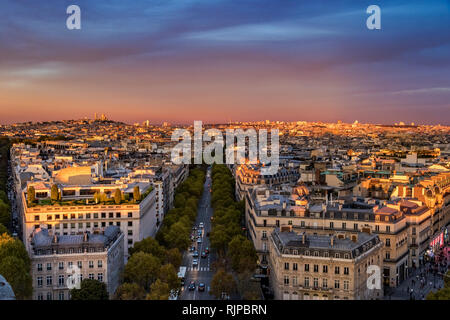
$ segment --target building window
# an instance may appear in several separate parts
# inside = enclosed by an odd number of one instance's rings
[[[89,261],[89,268],[94,268],[94,262],[93,261]]]
[[[375,227],[375,231],[378,232],[380,231],[379,225],[376,225]]]
[[[349,281],[348,280],[344,280],[344,290],[349,290]]]
[[[65,299],[65,295],[63,291],[60,291],[59,294],[59,300],[64,300]]]
[[[346,229],[346,223],[344,223],[346,222],[342,223],[342,229]]]
[[[390,257],[390,252],[386,252],[386,259],[388,259],[389,261]]]
[[[37,296],[37,300],[43,300],[43,294],[41,293],[40,292]]]
[[[313,266],[314,272],[320,272],[318,271],[319,269],[319,265],[315,265]]]
[[[58,279],[58,283],[59,287],[63,287],[64,285],[64,275],[59,275]]]
[[[340,267],[339,266],[335,266],[335,274],[339,274],[340,272]]]
[[[116,218],[121,218],[121,213],[119,212],[116,213]]]
[[[390,232],[390,226],[386,226],[386,232]]]
[[[296,271],[298,270],[298,264],[297,263],[293,263],[293,270]]]
[[[349,268],[348,267],[344,267],[344,275],[349,275]]]
[[[133,222],[132,221],[128,221],[128,227],[132,227],[133,226]]]
[[[339,289],[340,287],[340,285],[339,280],[335,280],[335,287],[334,285],[335,289]]]
[[[267,221],[265,218],[263,221],[263,226],[266,227],[267,225]]]
[[[285,262],[284,267],[285,270],[289,270],[289,263],[287,262]]]
[[[304,267],[305,272],[309,272],[309,264],[305,264],[305,269]]]
[[[318,278],[314,278],[313,280],[313,284],[314,288],[318,288]]]
[[[328,266],[327,265],[323,265],[323,273],[327,273],[328,271]]]
[[[386,244],[386,247],[390,247],[390,240],[388,237],[386,240],[385,246]]]
[[[51,286],[52,284],[52,276],[47,276],[46,278],[47,286]]]
[[[354,225],[354,230],[358,230],[358,225],[356,222]]]
[[[328,285],[327,283],[327,279],[325,277],[323,280],[323,285],[322,283],[323,288],[327,289]]]
[[[101,218],[105,219],[106,217],[106,213],[102,212],[104,213],[101,213]]]
[[[94,280],[94,276],[95,277],[93,273],[90,273],[89,275],[89,279]]]
[[[42,287],[43,283],[43,278],[39,276],[38,278],[37,276],[37,287],[40,287],[38,288]]]
[[[330,222],[330,229],[333,229],[334,227],[334,222]]]
[[[305,221],[301,221],[301,227],[303,227],[304,229],[305,225]]]
[[[37,271],[42,271],[42,264],[37,264]]]
[[[309,277],[305,277],[304,280],[304,285],[305,287],[309,287]]]
[[[335,256],[335,258],[339,259],[340,258],[340,254],[338,253],[336,253]]]
[[[98,260],[98,268],[102,268],[103,266],[102,260]]]
[[[47,270],[50,271],[52,270],[52,264],[51,263],[47,263]]]
[[[289,285],[289,277],[288,276],[284,276],[284,285]]]
[[[47,292],[47,300],[52,300],[52,292]]]
[[[103,273],[98,273],[98,275],[97,280],[101,282],[103,282]]]
[[[292,284],[295,286],[298,285],[298,281],[297,276],[293,276],[292,280]]]
[[[78,268],[82,269],[82,261],[79,261],[77,262]]]
[[[132,218],[132,212],[128,212],[128,218]]]

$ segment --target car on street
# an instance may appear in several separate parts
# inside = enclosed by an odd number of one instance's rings
[[[198,240],[197,238],[197,243],[199,243],[199,245],[202,241],[202,239],[200,237]]]
[[[204,251],[208,254],[209,254],[209,247],[206,247]]]
[[[192,263],[193,265],[193,267],[197,267],[198,265],[198,260],[197,259],[193,259]]]
[[[192,291],[195,290],[196,286],[195,282],[193,281],[191,281],[188,288],[190,290],[188,291]]]
[[[192,230],[195,230],[193,231],[197,230],[197,228],[195,225],[193,228],[192,226]]]
[[[194,252],[195,251],[195,247],[193,246],[192,245],[189,249],[190,252]]]
[[[197,258],[199,255],[198,251],[194,251],[193,256],[195,258]]]
[[[199,282],[198,291],[205,291],[205,286],[206,288],[205,283],[201,282],[200,284]]]
[[[204,227],[204,223],[202,221],[199,225],[199,228],[203,228]]]
[[[201,236],[202,234],[202,230],[199,229],[197,233],[198,236]]]
[[[204,251],[202,251],[201,256],[201,258],[207,258],[207,253]]]

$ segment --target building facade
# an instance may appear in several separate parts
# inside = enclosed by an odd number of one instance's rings
[[[276,228],[270,236],[269,245],[269,264],[270,284],[276,300],[360,300],[379,299],[383,298],[382,281],[376,277],[381,277],[381,267],[383,262],[382,251],[383,244],[377,235],[372,234],[360,233],[352,240],[348,237],[344,238],[338,238],[334,236],[310,235],[303,233],[299,234],[292,232],[290,228]]]
[[[33,300],[70,300],[70,289],[80,283],[84,279],[94,279],[105,283],[110,297],[112,297],[120,283],[120,278],[124,265],[124,235],[118,226],[109,226],[101,233],[93,233],[86,232],[80,235],[56,235],[52,230],[44,229],[38,229],[34,230],[31,242],[31,264],[33,287]]]

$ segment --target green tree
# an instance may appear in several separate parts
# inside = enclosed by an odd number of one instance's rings
[[[142,287],[135,283],[123,283],[122,285],[117,288],[115,295],[115,299],[118,300],[142,300],[146,297],[146,293],[144,289]]]
[[[135,186],[133,190],[133,198],[135,202],[139,202],[141,199],[141,195],[140,190],[138,186]]]
[[[170,293],[170,289],[167,283],[164,282],[159,279],[158,279],[151,285],[150,292],[145,299],[150,300],[168,300]]]
[[[7,228],[2,224],[0,222],[0,235],[4,234],[4,233],[8,234],[9,233]]]
[[[171,226],[169,230],[165,235],[164,238],[166,243],[168,243],[171,247],[175,247],[182,251],[186,249],[190,243],[189,232],[189,228],[181,222],[177,222]]]
[[[36,199],[36,195],[35,188],[33,186],[29,186],[27,192],[27,197],[28,205],[33,205]]]
[[[166,262],[171,264],[177,269],[181,266],[182,260],[182,255],[179,249],[177,248],[173,248],[166,251]]]
[[[230,242],[228,248],[228,256],[230,257],[233,270],[240,273],[248,272],[251,273],[256,269],[257,265],[257,254],[252,242],[241,235],[236,235]]]
[[[94,197],[94,202],[97,204],[101,201],[100,194],[99,192],[95,192]]]
[[[161,268],[159,272],[159,279],[164,282],[168,284],[169,289],[174,290],[176,290],[180,288],[181,282],[180,284],[180,279],[178,278],[178,274],[175,268],[172,264],[166,264],[161,267]]]
[[[157,279],[159,271],[160,265],[160,260],[151,254],[146,253],[142,252],[137,252],[131,256],[128,262],[125,267],[123,275],[125,282],[135,283],[148,290],[153,282]]]
[[[14,256],[25,262],[25,265],[30,266],[30,259],[23,243],[18,239],[16,239],[7,234],[3,233],[5,234],[0,234],[0,263],[7,257]]]
[[[14,292],[17,299],[27,299],[31,296],[32,292],[32,281],[31,276],[29,272],[29,266],[24,261],[19,258],[15,256],[8,256],[1,259],[0,266],[0,272],[10,284]]]
[[[161,261],[164,261],[166,254],[164,247],[161,246],[155,239],[151,237],[147,237],[147,238],[135,243],[133,247],[129,249],[129,252],[130,256],[138,252],[142,252],[151,254],[156,257]]]
[[[114,197],[114,201],[116,205],[119,205],[121,203],[122,199],[122,194],[121,190],[117,188],[115,191]]]
[[[51,188],[51,200],[54,201],[58,201],[59,199],[59,190],[57,185],[55,184],[53,184]]]
[[[80,289],[72,289],[70,293],[71,293],[71,300],[108,300],[108,293],[106,289],[106,284],[100,281],[91,279],[83,279],[80,286]]]
[[[0,199],[0,224],[4,224],[2,225],[8,226],[10,223],[11,218],[10,209],[9,205],[3,202],[4,201]]]
[[[222,269],[216,272],[211,282],[211,291],[210,289],[211,294],[215,296],[216,298],[220,298],[222,297],[222,293],[227,293],[225,294],[230,295],[236,291],[236,283],[232,275],[231,274],[226,272]]]

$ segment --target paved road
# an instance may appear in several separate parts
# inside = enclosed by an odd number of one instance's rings
[[[187,272],[185,278],[185,285],[179,300],[211,300],[215,298],[208,293],[210,286],[211,280],[214,274],[212,270],[212,264],[215,259],[215,253],[211,252],[206,259],[199,256],[197,259],[199,263],[197,267],[192,266],[193,253],[189,252],[184,252],[182,266],[187,266]],[[195,224],[198,227],[201,221],[204,225],[202,236],[201,237],[202,241],[199,245],[195,240],[192,244],[197,248],[199,255],[206,248],[212,249],[210,247],[209,239],[206,235],[211,229],[211,218],[213,214],[213,210],[211,207],[211,195],[210,191],[211,185],[211,168],[208,168],[206,180],[204,186],[204,191],[200,200],[198,208],[198,215]],[[198,292],[198,284],[201,282],[205,283],[206,289],[204,292]],[[187,290],[191,281],[195,281],[196,289],[192,291]],[[192,231],[196,233],[198,231]]]

